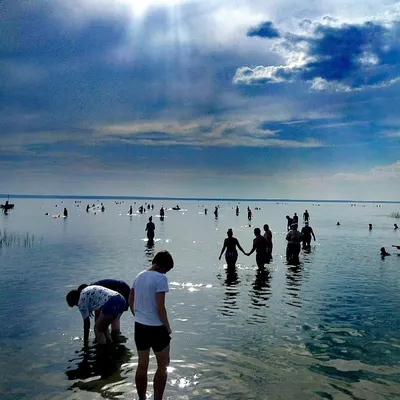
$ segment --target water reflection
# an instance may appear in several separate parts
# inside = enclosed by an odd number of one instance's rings
[[[223,284],[226,288],[224,295],[223,304],[221,311],[223,315],[231,316],[235,314],[235,310],[239,309],[236,298],[238,294],[238,290],[237,285],[240,283],[238,275],[236,266],[227,266],[226,271],[226,276],[225,280]]]
[[[272,295],[271,288],[271,273],[267,268],[263,267],[264,268],[257,268],[255,279],[252,286],[253,289],[250,297],[252,306],[259,308],[266,306],[267,302]]]
[[[150,263],[151,263],[154,257],[154,240],[148,240],[145,245],[145,249],[146,265],[147,267],[147,262]]]
[[[288,264],[286,275],[286,285],[287,293],[290,297],[286,304],[301,308],[302,303],[299,297],[301,286],[303,275],[302,277],[303,268],[302,264],[292,265]]]
[[[66,373],[68,380],[75,381],[70,387],[71,390],[76,388],[87,391],[101,393],[104,395],[104,386],[110,384],[122,381],[124,379],[121,375],[121,366],[129,362],[132,356],[131,350],[120,344],[107,346],[99,346],[95,345],[87,347],[83,347],[80,351],[76,351],[76,357],[69,361],[75,365],[68,367]],[[112,392],[115,398],[123,393]]]

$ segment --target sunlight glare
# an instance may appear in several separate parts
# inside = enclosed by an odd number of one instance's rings
[[[182,4],[186,0],[116,0],[121,3],[128,8],[130,8],[135,16],[143,16],[150,8],[155,7],[171,7],[176,6]]]

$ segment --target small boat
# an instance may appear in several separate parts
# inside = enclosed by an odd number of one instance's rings
[[[6,210],[12,209],[14,208],[14,204],[11,204],[7,203],[9,204],[5,203],[7,204],[2,204],[1,203],[0,208]]]
[[[9,197],[8,195],[8,200],[3,204],[0,205],[0,210],[1,208],[4,212],[8,212],[7,211],[14,208],[14,204],[9,203]]]

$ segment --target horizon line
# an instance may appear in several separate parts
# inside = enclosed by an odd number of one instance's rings
[[[131,196],[101,195],[71,195],[49,194],[6,194],[0,193],[0,198],[7,198],[9,197],[19,199],[68,199],[94,199],[103,200],[107,199],[112,200],[169,200],[192,201],[214,201],[261,202],[297,202],[336,203],[375,203],[396,204],[400,204],[400,201],[388,200],[372,200],[336,199],[338,200],[330,199],[300,199],[278,198],[231,198],[209,197],[181,197],[159,196]]]

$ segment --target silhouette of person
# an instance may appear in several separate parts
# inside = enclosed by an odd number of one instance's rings
[[[292,224],[294,223],[292,218],[288,215],[286,215],[287,223],[287,231],[289,231]]]
[[[290,227],[290,231],[288,233],[286,237],[287,242],[286,255],[287,261],[299,262],[298,261],[301,248],[302,235],[297,229],[297,224],[292,223]]]
[[[230,227],[227,232],[227,236],[228,236],[224,241],[224,242],[219,258],[219,261],[226,249],[225,258],[228,267],[235,267],[238,256],[238,253],[236,247],[238,247],[242,252],[242,253],[246,255],[245,251],[244,251],[239,242],[234,236],[233,238],[233,231]]]
[[[250,207],[247,208],[248,216],[248,217],[249,222],[252,218],[252,212],[250,208]]]
[[[303,220],[304,222],[308,222],[310,217],[310,216],[307,210],[305,210],[305,212],[303,214]]]
[[[268,243],[267,253],[269,258],[272,258],[272,252],[273,246],[272,237],[272,233],[270,229],[268,224],[266,224],[263,226],[264,232],[264,237],[267,239]]]
[[[311,238],[312,236],[315,242],[315,239],[316,241],[315,235],[311,226],[309,226],[309,222],[305,222],[305,226],[303,227],[301,231],[303,242],[303,249],[310,248]]]
[[[149,219],[149,221],[146,226],[145,231],[147,231],[147,237],[149,242],[151,242],[154,240],[155,232],[155,225],[152,221],[152,216],[150,216]]]
[[[239,208],[240,207],[236,206],[236,216],[239,216]]]
[[[63,213],[64,217],[67,217],[68,215],[67,207],[66,209],[65,207]]]
[[[386,251],[385,247],[383,247],[380,249],[381,253],[381,257],[384,258],[387,256],[388,256],[392,255],[390,254]]]
[[[268,243],[267,239],[263,236],[262,237],[260,228],[255,228],[254,231],[255,238],[253,240],[253,246],[251,250],[247,255],[248,256],[249,256],[256,251],[256,261],[258,268],[263,268],[265,264],[269,262],[270,260],[268,256]]]

